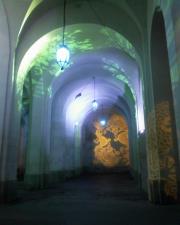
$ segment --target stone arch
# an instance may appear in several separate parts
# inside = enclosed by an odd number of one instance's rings
[[[177,184],[177,144],[175,124],[174,114],[173,107],[173,102],[171,86],[170,71],[167,48],[167,44],[164,21],[163,14],[159,8],[155,10],[153,18],[151,32],[151,57],[152,79],[153,88],[154,104],[154,109],[149,113],[148,120],[148,127],[150,128],[148,146],[149,144],[149,172],[150,180],[151,200],[156,202],[165,203],[169,201],[176,201],[178,197]]]

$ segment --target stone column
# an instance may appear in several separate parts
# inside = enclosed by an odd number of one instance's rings
[[[0,50],[1,48],[0,55],[0,88],[1,86],[0,103],[1,107],[0,108],[0,202],[8,201],[11,197],[9,194],[10,192],[12,196],[14,192],[13,189],[16,177],[15,166],[13,159],[9,157],[8,146],[11,145],[8,135],[10,115],[10,110],[12,86],[10,73],[11,75],[11,48],[10,33],[8,17],[6,9],[4,4],[2,0],[0,0]]]

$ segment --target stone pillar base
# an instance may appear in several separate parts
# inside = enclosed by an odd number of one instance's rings
[[[24,183],[24,187],[27,189],[31,190],[35,189],[33,190],[41,189],[53,186],[58,183],[66,179],[78,176],[80,175],[81,171],[80,169],[75,169],[77,170],[73,170],[55,171],[51,172],[47,174],[31,175],[25,175]]]
[[[0,203],[5,203],[12,202],[16,200],[17,200],[17,182],[15,181],[10,181],[2,182],[1,180],[0,185]]]
[[[150,199],[151,202],[157,204],[169,204],[176,203],[178,202],[178,198],[174,198],[174,197],[168,195],[165,191],[165,181],[163,180],[150,180],[149,183]]]

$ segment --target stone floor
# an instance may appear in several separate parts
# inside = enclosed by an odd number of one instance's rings
[[[17,202],[3,206],[0,206],[0,225],[71,225],[149,225],[180,225],[180,205],[167,205],[163,206],[157,205],[153,205],[143,198],[133,180],[127,175],[110,174],[108,175],[98,175],[84,176],[72,179],[60,184],[55,188],[48,189],[41,191],[28,191],[19,190],[20,199]]]

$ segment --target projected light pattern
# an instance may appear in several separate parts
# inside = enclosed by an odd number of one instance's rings
[[[122,81],[129,86],[129,87],[131,91],[133,100],[135,101],[136,100],[136,96],[133,86],[132,88],[132,84],[128,78],[127,73],[126,75],[124,69],[122,72],[122,68],[120,68],[119,64],[118,64],[113,61],[106,58],[101,59],[103,60],[104,64],[104,68],[110,72],[111,72],[112,76],[116,77],[117,79]]]
[[[82,53],[89,52],[94,50],[103,49],[112,47],[116,48],[121,49],[126,52],[132,57],[136,58],[136,53],[134,48],[123,36],[111,29],[106,27],[106,28],[99,25],[91,24],[79,24],[75,25],[67,26],[65,34],[66,38],[66,42],[71,52],[72,56],[78,53]],[[59,70],[59,67],[54,58],[55,57],[58,44],[62,42],[62,37],[60,36],[61,30],[57,29],[51,32],[50,32],[42,37],[32,45],[23,58],[21,62],[18,70],[17,83],[17,88],[18,94],[22,93],[24,78],[33,67],[39,77],[46,73],[48,71],[50,76],[54,77],[56,74],[60,75],[62,71]],[[69,66],[73,65],[73,60],[71,60],[71,64]],[[96,36],[92,35],[92,34],[96,33]],[[33,84],[38,82],[33,81]]]
[[[60,35],[61,32],[57,29],[45,35],[33,44],[31,48],[27,52],[23,58],[20,65],[16,82],[17,82],[17,92],[20,97],[18,99],[20,100],[19,104],[20,108],[22,107],[21,102],[21,98],[25,77],[31,75],[31,90],[34,91],[41,81],[41,86],[38,90],[38,95],[50,94],[51,97],[53,91],[51,85],[53,80],[55,76],[59,76],[62,72],[59,67],[54,57],[56,54],[57,46],[62,42],[62,38]],[[65,35],[66,35],[66,42],[70,50],[72,55],[72,60],[68,66],[69,68],[74,64],[73,57],[78,53],[87,53],[102,49],[115,48],[121,50],[125,52],[131,57],[135,59],[137,55],[134,48],[123,36],[109,28],[98,25],[92,24],[79,24],[77,25],[72,25],[67,27]],[[112,76],[126,84],[124,96],[128,97],[132,107],[136,101],[136,92],[135,87],[133,87],[124,70],[116,63],[112,64],[112,61],[104,58],[102,58],[102,66],[104,63],[104,69],[108,70]],[[79,103],[69,102],[70,106],[67,110],[67,119],[72,117],[73,125],[75,121],[79,121],[78,115],[82,114],[82,112],[87,112],[89,109],[89,100],[85,99]],[[43,79],[41,79],[45,75],[47,81],[44,86]],[[74,113],[68,113],[73,110]],[[92,34],[96,33],[96,36],[92,35]],[[29,77],[27,80],[29,81]],[[44,90],[41,92],[40,90]]]
[[[23,86],[26,74],[27,76],[29,72],[34,65],[36,69],[36,71],[34,68],[34,73],[35,73],[39,76],[41,76],[42,71],[39,71],[38,69],[38,65],[35,66],[35,65],[34,61],[36,57],[38,59],[40,56],[39,62],[41,59],[43,64],[47,63],[48,64],[47,60],[42,59],[41,52],[44,52],[46,47],[47,46],[49,42],[51,37],[46,35],[41,38],[33,45],[31,47],[26,53],[22,60],[18,70],[17,83],[17,90],[18,94],[22,95]],[[42,69],[40,70],[43,70],[43,66]],[[40,62],[39,63],[41,66]]]
[[[177,120],[176,126],[178,137],[178,141],[180,145],[180,103],[179,105],[180,99],[180,88],[179,90],[180,84],[180,78],[179,74],[180,68],[180,21],[179,2],[180,3],[178,0],[174,1],[170,0],[167,2],[162,1],[162,7],[164,8],[165,14],[165,22],[168,28],[166,31],[167,44],[169,49],[169,61],[170,65],[171,79],[173,92],[175,108],[174,107],[176,118],[176,122]]]
[[[172,129],[172,121],[170,107],[168,101],[163,101],[157,104],[154,110],[149,113],[148,118],[148,126],[149,130],[148,137],[148,148],[150,151],[148,159],[149,163],[149,176],[151,181],[154,182],[158,180],[163,181],[162,188],[167,196],[173,199],[177,199],[177,185],[176,162],[176,156],[174,152],[174,147]]]
[[[143,104],[142,93],[142,87],[140,81],[140,74],[137,74],[136,76],[133,74],[127,74],[128,72],[128,68],[126,75],[124,70],[116,63],[115,62],[105,58],[103,58],[104,64],[105,62],[104,67],[105,69],[111,72],[112,76],[116,77],[116,79],[117,79],[124,82],[126,91],[126,96],[130,97],[129,98],[128,101],[133,105],[135,105],[136,102],[136,111],[136,118],[138,130],[139,133],[143,133],[145,129],[144,114]]]
[[[102,127],[98,120],[94,123],[95,131],[95,141],[94,139],[95,148],[93,149],[94,155],[94,166],[107,168],[120,167],[129,166],[129,150],[128,131],[128,127],[126,122],[123,116],[116,114],[112,114],[114,115],[111,115],[107,122],[106,126]]]

